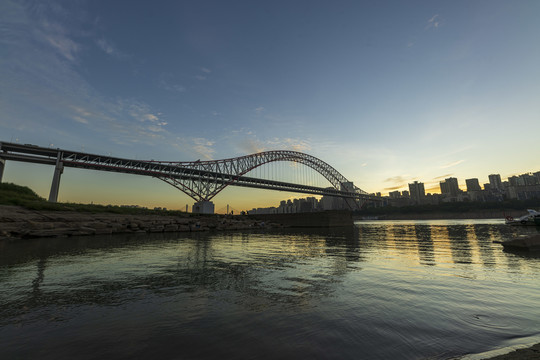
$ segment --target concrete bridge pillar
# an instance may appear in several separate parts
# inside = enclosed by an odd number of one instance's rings
[[[0,159],[0,183],[2,182],[3,174],[5,165],[5,161],[4,159]]]
[[[193,204],[192,209],[192,213],[210,214],[214,214],[214,206],[213,202],[209,201],[200,201]]]
[[[57,159],[54,174],[49,197],[49,202],[57,202],[58,195],[61,175],[63,172],[63,164],[60,159],[61,159],[61,155],[59,152]]]

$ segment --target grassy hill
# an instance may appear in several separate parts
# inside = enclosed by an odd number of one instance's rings
[[[137,214],[172,215],[189,215],[183,212],[172,210],[154,210],[142,208],[131,208],[109,205],[80,204],[72,203],[52,203],[37,195],[34,191],[27,187],[18,185],[11,183],[0,183],[0,205],[8,205],[21,206],[28,209],[35,210],[62,211],[73,211],[95,213]]]

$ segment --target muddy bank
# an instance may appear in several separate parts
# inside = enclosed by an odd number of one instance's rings
[[[11,241],[19,239],[50,237],[62,237],[88,235],[102,235],[126,233],[190,232],[197,231],[222,230],[238,230],[265,227],[273,227],[274,225],[267,223],[262,224],[260,220],[229,216],[173,216],[151,215],[132,215],[105,213],[95,214],[64,211],[35,211],[15,206],[0,206],[0,241]]]

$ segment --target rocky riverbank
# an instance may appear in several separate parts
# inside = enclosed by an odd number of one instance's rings
[[[263,223],[259,220],[240,217],[213,215],[215,216],[188,216],[138,215],[103,213],[98,214],[66,211],[35,211],[15,206],[0,206],[0,241],[12,241],[20,239],[51,237],[62,237],[92,235],[105,235],[125,233],[192,232],[196,231],[253,229],[263,227],[274,227],[275,225]]]

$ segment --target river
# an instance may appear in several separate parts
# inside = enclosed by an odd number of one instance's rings
[[[0,350],[3,359],[97,359],[108,358],[125,359],[144,358],[167,359],[284,359],[295,358],[330,359],[444,359],[540,341],[540,255],[504,252],[498,241],[540,232],[539,228],[508,227],[498,220],[362,221],[347,229],[287,229],[244,232],[192,233],[42,239],[0,244]]]

